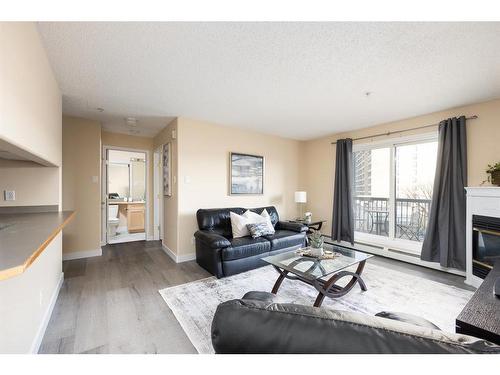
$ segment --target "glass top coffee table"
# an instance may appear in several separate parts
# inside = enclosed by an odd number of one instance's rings
[[[366,260],[374,256],[350,248],[324,243],[323,249],[329,251],[339,254],[332,259],[320,259],[307,256],[299,255],[295,250],[262,258],[266,262],[272,265],[278,272],[279,276],[271,292],[276,295],[282,283],[285,278],[291,280],[298,280],[315,287],[319,293],[313,305],[317,307],[321,306],[325,296],[332,298],[339,298],[346,294],[358,283],[363,291],[368,290],[361,276]],[[338,285],[337,281],[345,277],[352,277],[345,286]],[[344,269],[357,264],[356,272],[352,272]]]

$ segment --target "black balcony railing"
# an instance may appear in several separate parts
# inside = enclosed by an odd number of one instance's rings
[[[395,202],[396,206],[395,219],[395,237],[398,238],[416,241],[423,241],[428,222],[431,200],[422,199],[397,198]],[[388,198],[372,197],[354,197],[354,205],[355,231],[375,234],[385,236],[389,236],[389,220],[390,210]]]

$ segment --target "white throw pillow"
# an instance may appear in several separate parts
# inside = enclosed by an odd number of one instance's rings
[[[272,223],[271,218],[269,214],[266,209],[264,209],[261,214],[261,215],[266,221],[267,226],[270,232],[271,230],[273,235],[275,232],[274,227]]]
[[[265,222],[265,217],[262,216],[252,211],[248,210],[242,215],[245,217],[249,220],[249,223],[247,224],[253,224],[258,223]]]
[[[261,215],[249,210],[246,211],[243,215],[239,215],[233,212],[230,212],[230,216],[232,231],[233,238],[238,238],[248,236],[252,235],[251,234],[248,229],[247,225],[249,224],[266,223],[268,230],[274,234],[275,230],[272,224],[270,216],[265,208]]]
[[[243,215],[239,215],[233,212],[230,212],[230,218],[231,222],[232,234],[233,238],[245,237],[250,235],[250,233],[247,227],[247,224],[251,223],[247,217]]]

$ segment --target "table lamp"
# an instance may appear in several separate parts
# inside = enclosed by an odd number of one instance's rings
[[[303,219],[304,217],[303,209],[304,211],[304,205],[307,201],[307,195],[306,191],[296,191],[295,194],[295,202],[299,204],[300,208],[300,219]]]

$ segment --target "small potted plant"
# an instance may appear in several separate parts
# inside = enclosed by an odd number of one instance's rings
[[[486,171],[488,175],[488,182],[490,182],[494,185],[500,186],[500,162],[498,162],[493,165],[488,164],[488,168]]]
[[[323,248],[324,240],[322,235],[321,232],[317,231],[313,231],[313,232],[309,237],[309,242],[311,250],[310,251],[311,255],[319,257],[323,255]]]

